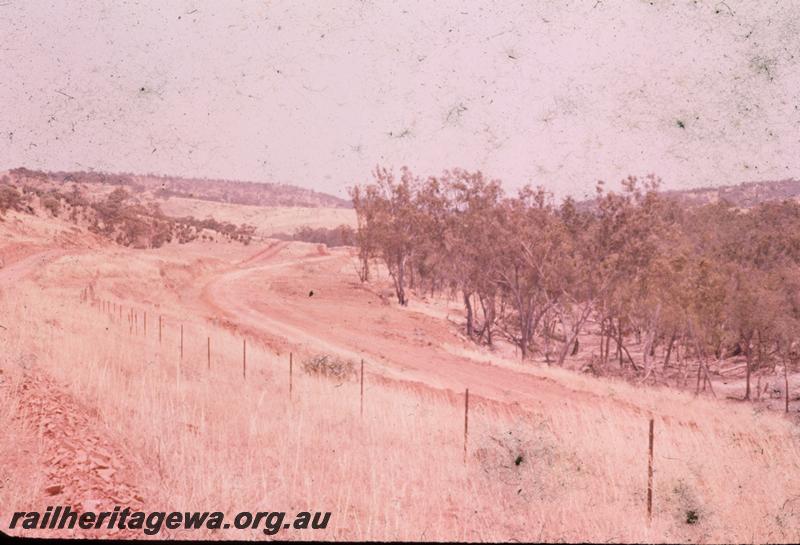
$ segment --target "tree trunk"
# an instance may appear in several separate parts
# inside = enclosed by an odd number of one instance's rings
[[[568,355],[572,346],[577,343],[578,333],[574,332],[565,342],[559,354],[558,360],[557,362],[559,366],[563,365],[567,355]]]
[[[479,294],[479,300],[483,314],[483,318],[484,324],[480,335],[486,334],[487,342],[489,346],[492,346],[493,339],[492,336],[492,329],[495,318],[495,302],[493,296],[488,297],[480,296]]]
[[[466,330],[468,338],[472,339],[474,334],[473,321],[473,312],[470,294],[464,290],[463,295],[463,301],[465,306],[466,312]]]
[[[750,381],[751,383],[752,359],[752,350],[748,341],[745,348],[746,358],[746,392],[743,400],[750,400],[751,394],[751,388]]]
[[[688,381],[688,366],[685,359],[685,354],[686,350],[685,343],[685,338],[682,337],[681,341],[677,347],[676,345],[676,358],[678,366],[678,375],[676,379],[676,384],[680,386],[681,389],[685,389]],[[681,347],[683,347],[683,351],[681,351]]]
[[[407,305],[407,301],[404,288],[405,274],[405,258],[400,258],[398,261],[396,271],[390,271],[394,282],[396,294],[400,305],[405,306]]]
[[[788,362],[784,362],[784,375],[785,397],[785,411],[788,415],[789,409],[789,393],[788,370]]]
[[[362,284],[369,280],[369,258],[366,252],[362,251],[360,256],[361,262],[361,269],[359,272],[359,278]]]
[[[529,340],[528,336],[529,330],[528,324],[520,308],[520,315],[519,320],[520,324],[520,335],[519,344],[521,356],[521,360],[525,360],[527,356],[528,340]]]
[[[713,397],[716,398],[716,395],[713,389],[713,386],[711,380],[707,363],[703,362],[703,366],[705,374],[705,380],[707,383],[710,391]],[[705,383],[704,385],[704,390],[705,388]]]
[[[676,339],[676,335],[677,334],[673,333],[668,344],[665,358],[663,367],[664,369],[668,368],[670,360],[672,349]]]
[[[697,376],[696,389],[695,396],[699,395],[700,389],[700,385],[702,366],[701,364],[698,360],[698,367]]]
[[[643,359],[643,367],[645,371],[645,378],[650,375],[651,369],[651,348],[655,332],[651,330],[647,335],[643,349],[642,357]]]
[[[600,344],[599,346],[600,350],[599,359],[601,364],[605,364],[605,358],[604,347],[606,331],[606,322],[604,317],[600,324]]]

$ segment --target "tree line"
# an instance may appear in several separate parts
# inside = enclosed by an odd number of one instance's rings
[[[751,399],[751,373],[797,361],[800,324],[800,207],[795,201],[767,202],[742,210],[726,202],[689,206],[659,191],[660,179],[653,175],[625,179],[621,191],[609,191],[599,181],[594,199],[580,203],[569,197],[558,203],[544,189],[526,186],[513,195],[506,195],[499,180],[457,168],[435,176],[418,176],[406,167],[397,172],[378,166],[370,183],[354,186],[350,192],[357,215],[356,234],[361,282],[369,281],[376,259],[388,269],[399,304],[407,305],[410,291],[421,296],[445,293],[460,298],[465,310],[464,333],[475,342],[491,345],[500,338],[516,345],[523,359],[537,352],[558,366],[580,350],[580,340],[587,332],[599,336],[595,363],[601,367],[612,363],[644,380],[656,380],[676,359],[697,361],[697,385],[710,383],[708,362],[742,355],[746,368],[746,399]]]
[[[88,231],[111,240],[120,245],[138,248],[157,248],[174,241],[182,244],[197,240],[214,240],[214,233],[218,238],[231,242],[250,243],[255,233],[255,227],[250,225],[238,225],[209,218],[201,220],[190,216],[177,218],[165,215],[156,202],[146,202],[133,195],[120,185],[102,199],[90,199],[76,183],[68,187],[49,187],[45,184],[20,183],[16,184],[6,175],[0,178],[0,222],[9,210],[35,215],[37,207],[53,217],[62,217],[77,225],[85,226]]]
[[[324,244],[329,248],[347,246],[353,246],[355,243],[355,230],[347,224],[341,224],[333,228],[304,226],[298,228],[292,233],[275,233],[269,236],[279,240],[290,240],[320,244]]]

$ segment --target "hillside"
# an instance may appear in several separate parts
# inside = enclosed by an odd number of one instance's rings
[[[136,511],[221,509],[229,520],[238,512],[272,504],[288,512],[320,508],[332,513],[329,527],[307,532],[289,527],[279,536],[291,539],[631,542],[795,542],[800,528],[797,516],[799,374],[783,365],[756,369],[756,399],[743,403],[742,355],[702,364],[679,339],[671,366],[657,365],[658,381],[623,380],[601,315],[592,316],[562,366],[555,365],[546,345],[561,346],[555,329],[524,362],[510,338],[497,334],[491,347],[465,336],[466,315],[461,298],[425,290],[420,276],[408,307],[394,303],[390,270],[375,263],[368,282],[359,282],[355,249],[253,237],[249,244],[231,243],[243,233],[226,226],[262,218],[262,230],[293,229],[298,221],[344,221],[352,209],[247,206],[171,196],[167,202],[123,183],[84,184],[45,178],[0,188],[0,427],[7,431],[0,440],[0,505],[27,511],[42,505],[71,505],[87,513],[126,506]],[[654,344],[628,326],[619,345],[638,363],[647,353],[666,363],[667,341]],[[264,530],[162,529],[163,538],[264,539]],[[142,531],[116,528],[50,532],[16,528],[13,533],[45,537],[141,537]],[[652,465],[647,461],[650,419],[654,426]],[[597,363],[604,337],[608,362]],[[652,491],[652,517],[645,511],[648,490]],[[197,219],[212,212],[218,223]],[[696,377],[707,369],[702,391]],[[625,230],[616,240],[634,240]],[[731,501],[746,492],[747,502]]]
[[[9,258],[0,272],[3,355],[0,360],[0,424],[3,428],[0,504],[21,510],[49,504],[75,505],[83,511],[107,511],[120,504],[137,511],[204,510],[217,505],[231,519],[237,511],[275,504],[288,511],[316,509],[333,511],[329,529],[310,532],[288,529],[281,537],[354,540],[668,542],[793,542],[797,535],[797,430],[790,420],[745,405],[665,388],[641,387],[517,360],[512,351],[484,352],[455,334],[444,316],[458,316],[458,304],[439,297],[406,310],[384,302],[379,294],[389,288],[387,274],[366,288],[354,281],[351,256],[345,249],[322,253],[314,245],[292,242],[250,247],[202,242],[140,252],[73,237],[61,219],[21,216],[0,224],[0,251]],[[163,530],[164,538],[265,539],[261,528],[241,530]],[[365,361],[364,390],[353,376],[328,376],[311,366],[321,355],[333,361]],[[648,418],[655,420],[653,520],[646,520]],[[26,535],[70,537],[141,537],[141,532],[99,529]],[[464,434],[465,388],[469,388],[469,436]],[[746,490],[748,505],[730,500]],[[52,231],[65,232],[52,244]]]
[[[727,185],[684,190],[672,190],[663,192],[691,205],[699,205],[726,201],[739,208],[749,208],[763,202],[771,201],[796,200],[800,197],[800,180],[790,178],[785,180],[773,181],[746,182],[735,185]]]
[[[351,207],[349,201],[327,194],[286,184],[264,183],[232,180],[197,178],[186,178],[171,176],[145,175],[122,173],[118,174],[99,172],[47,172],[22,168],[16,168],[9,171],[8,175],[11,179],[30,184],[37,183],[46,185],[71,183],[110,188],[122,186],[134,193],[148,193],[157,198],[181,197],[225,203],[261,206],[347,208]]]
[[[280,207],[352,209],[352,202],[332,195],[287,184],[267,183],[219,179],[133,174],[77,171],[71,172],[47,172],[22,167],[9,170],[5,174],[13,182],[37,185],[45,190],[57,188],[62,184],[90,186],[93,193],[104,194],[121,185],[133,193],[163,201],[177,198],[175,208],[184,209],[191,206],[187,205],[185,199],[215,203],[261,207]],[[734,185],[677,190],[663,190],[664,194],[678,199],[689,205],[699,205],[724,201],[741,208],[748,208],[765,201],[794,200],[800,198],[800,180],[789,178],[784,180],[744,182]],[[352,224],[353,220],[349,214],[343,213],[344,223]],[[591,207],[592,199],[581,203]],[[213,204],[209,206],[195,205],[201,208],[213,208]]]

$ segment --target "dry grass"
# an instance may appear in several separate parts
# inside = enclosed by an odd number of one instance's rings
[[[462,463],[463,407],[457,396],[376,384],[368,378],[365,417],[359,418],[358,383],[314,377],[295,371],[293,403],[288,398],[288,354],[278,354],[248,343],[248,379],[242,380],[240,336],[184,316],[184,362],[179,362],[178,316],[166,317],[163,344],[159,344],[152,317],[147,337],[131,333],[127,320],[117,324],[95,308],[77,303],[77,291],[66,297],[28,287],[5,292],[0,309],[9,330],[3,332],[3,367],[8,377],[21,359],[36,354],[34,368],[47,372],[88,406],[97,408],[100,424],[152,473],[153,482],[142,485],[159,493],[147,508],[167,510],[222,510],[231,515],[239,510],[332,511],[328,530],[280,533],[278,537],[302,539],[528,541],[794,542],[800,530],[800,454],[797,429],[776,415],[756,414],[744,407],[701,400],[666,390],[644,390],[555,370],[536,371],[581,390],[615,398],[642,408],[638,414],[622,404],[565,399],[563,404],[513,409],[475,400],[470,416],[471,430],[468,464]],[[645,521],[647,409],[657,409],[656,430],[654,519],[649,529]],[[14,451],[15,439],[37,436],[17,420],[14,395],[0,399],[0,426],[13,431],[1,439],[0,454]],[[30,483],[11,479],[0,490],[0,503],[11,508],[33,502]],[[190,531],[173,537],[264,538],[260,531],[228,531],[207,536]],[[213,364],[207,369],[206,338],[212,337]]]
[[[0,427],[3,431],[0,435],[0,504],[0,515],[7,524],[7,513],[15,506],[32,507],[46,485],[44,483],[45,476],[41,471],[38,463],[41,453],[40,444],[37,440],[37,430],[33,429],[24,419],[19,418],[20,410],[18,395],[8,395],[9,392],[19,392],[19,375],[10,371],[12,366],[17,366],[20,362],[16,358],[20,352],[13,342],[0,330],[0,338],[3,349],[0,355],[0,393]]]

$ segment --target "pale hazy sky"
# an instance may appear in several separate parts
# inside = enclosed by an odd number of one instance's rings
[[[47,2],[35,0],[0,0],[0,169],[22,166],[55,170],[83,169],[163,173],[292,183],[344,196],[344,187],[369,179],[374,164],[407,166],[426,174],[457,166],[480,170],[502,179],[510,190],[527,182],[543,185],[559,195],[588,193],[598,178],[612,183],[629,174],[657,173],[673,188],[800,176],[800,3],[784,1],[550,1],[491,3],[461,2],[187,1]]]

